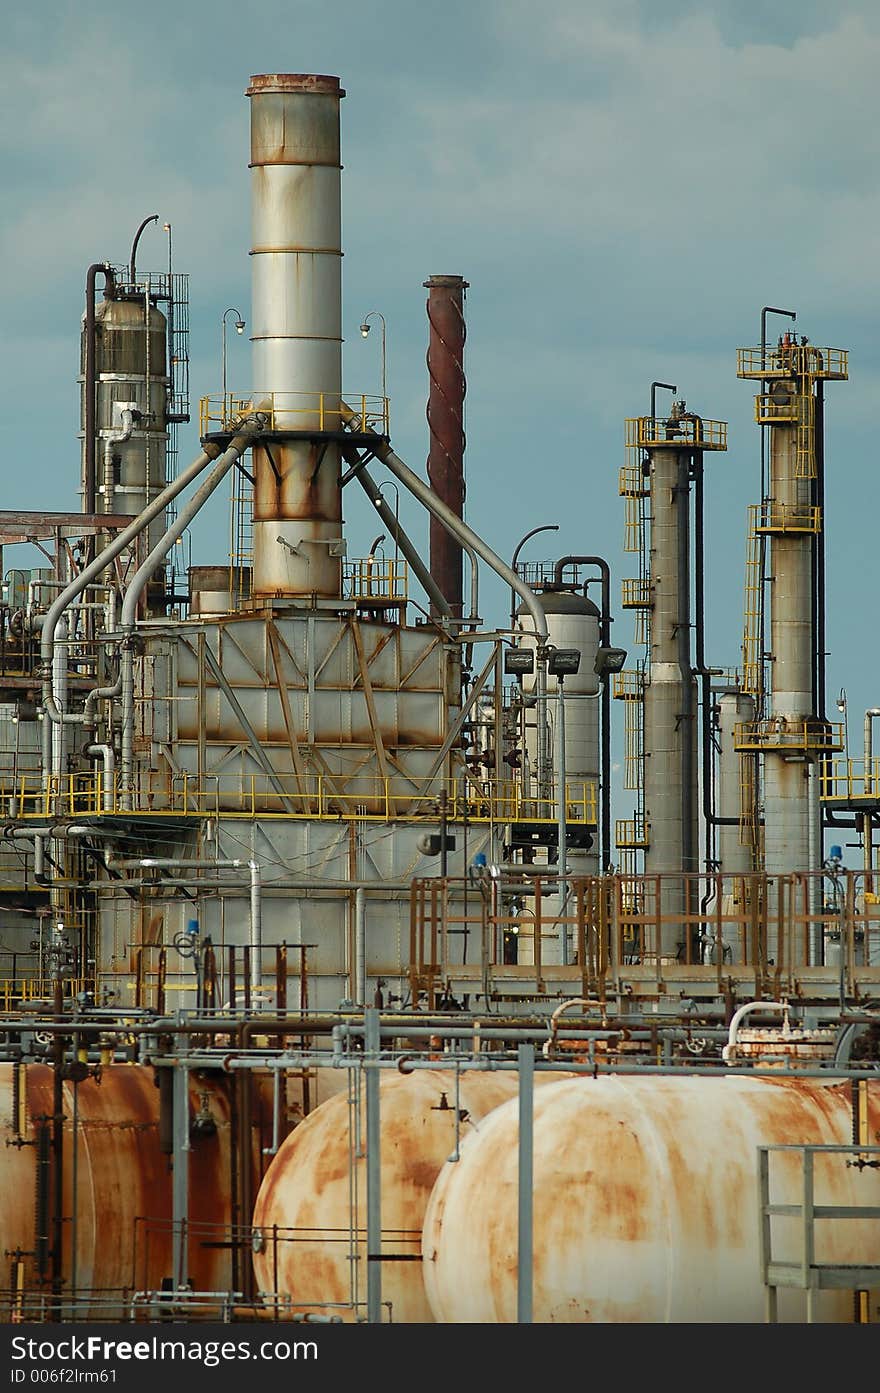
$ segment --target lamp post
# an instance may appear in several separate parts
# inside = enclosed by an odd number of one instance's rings
[[[515,572],[518,558],[522,548],[529,539],[540,532],[551,530],[559,530],[559,524],[551,524],[535,527],[525,534],[516,545],[511,562],[511,570]],[[511,589],[510,629],[513,630],[515,622],[515,616],[516,596],[515,591]]]
[[[234,307],[229,307],[224,312],[222,319],[222,333],[221,337],[222,347],[222,387],[223,403],[222,412],[224,425],[226,420],[227,408],[226,398],[227,394],[227,360],[226,337],[226,322],[228,314],[235,314],[237,317],[235,325],[236,332],[241,336],[246,325],[239,310]]]
[[[371,327],[369,320],[375,316],[380,321],[381,327],[381,388],[383,421],[387,427],[386,353],[386,324],[385,319],[381,312],[371,311],[364,318],[359,327],[362,337],[367,338]]]
[[[374,506],[378,507],[385,487],[393,488],[395,494],[393,539],[394,543],[394,561],[393,584],[396,584],[397,571],[399,555],[399,489],[395,480],[391,479],[385,479],[377,490],[379,497],[374,500]]]

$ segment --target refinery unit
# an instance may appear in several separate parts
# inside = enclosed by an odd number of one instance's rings
[[[389,399],[343,389],[340,79],[328,75],[264,74],[250,78],[251,385],[208,393],[198,403],[199,455],[181,466],[178,431],[190,419],[187,275],[141,270],[138,227],[127,263],[88,266],[81,334],[81,513],[0,513],[4,567],[0,628],[0,908],[4,953],[0,1058],[6,1174],[0,1316],[3,1321],[725,1322],[880,1321],[880,769],[869,708],[858,759],[825,708],[824,387],[848,379],[847,350],[814,345],[788,310],[760,309],[760,343],[731,355],[731,372],[753,385],[760,478],[746,528],[744,624],[725,652],[706,651],[704,465],[727,448],[727,423],[699,414],[679,384],[633,384],[634,415],[622,424],[621,521],[636,576],[616,578],[587,522],[580,553],[509,565],[464,518],[466,279],[427,274],[427,476],[395,453]],[[213,495],[230,497],[230,554],[182,570],[180,542]],[[362,559],[350,555],[343,519],[348,491],[363,492],[383,534]],[[387,478],[425,510],[428,556],[381,489]],[[478,612],[481,569],[510,591],[510,612],[489,623]],[[612,750],[620,740],[633,807],[613,817]],[[844,836],[859,843],[861,867],[843,867]]]

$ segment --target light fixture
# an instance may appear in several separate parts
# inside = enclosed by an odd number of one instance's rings
[[[239,334],[243,333],[245,326],[245,322],[239,318],[235,325],[236,332]]]
[[[845,689],[841,688],[837,701],[837,708],[839,712],[844,713],[847,707],[847,701]]]
[[[560,677],[576,674],[579,668],[580,660],[580,649],[552,648],[548,656],[548,669],[551,674]]]
[[[365,321],[359,325],[361,334],[365,339],[368,335],[371,327],[369,323]]]
[[[606,646],[600,646],[597,651],[593,669],[601,678],[610,673],[618,672],[623,669],[628,651],[621,648]]]
[[[522,674],[533,674],[535,669],[534,653],[531,648],[512,647],[505,650],[504,659],[504,670],[507,675]]]

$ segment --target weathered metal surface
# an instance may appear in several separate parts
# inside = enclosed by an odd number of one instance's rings
[[[287,1139],[264,1178],[254,1210],[253,1223],[262,1233],[262,1247],[253,1259],[259,1290],[290,1297],[296,1310],[320,1309],[322,1303],[339,1303],[348,1321],[358,1315],[349,1303],[366,1297],[366,1160],[357,1150],[347,1092],[324,1101]],[[456,1148],[455,1073],[439,1069],[406,1075],[383,1073],[381,1081],[382,1253],[405,1255],[405,1260],[383,1263],[383,1301],[391,1301],[393,1321],[431,1321],[418,1260],[424,1210],[439,1169]],[[474,1135],[481,1118],[515,1091],[515,1076],[507,1074],[481,1075],[462,1073],[459,1097],[461,1141]],[[362,1088],[360,1137],[363,1149],[366,1137]],[[358,1197],[353,1211],[351,1193]]]
[[[90,1077],[77,1085],[77,1181],[74,1201],[73,1160],[74,1083],[64,1080],[63,1269],[66,1295],[72,1295],[72,1282],[82,1294],[100,1290],[124,1305],[127,1291],[158,1288],[172,1270],[172,1159],[163,1153],[159,1127],[159,1095],[153,1068],[116,1064],[104,1070],[100,1082]],[[216,1132],[193,1135],[189,1163],[190,1276],[199,1290],[222,1290],[230,1285],[230,1248],[210,1244],[228,1239],[231,1219],[228,1084],[224,1078],[190,1075],[190,1112],[194,1117],[204,1102],[216,1124]],[[16,1144],[18,1138],[31,1143],[40,1123],[53,1112],[53,1070],[45,1065],[28,1065],[24,1072],[23,1103],[18,1120],[13,1113],[13,1065],[0,1065],[0,1115],[4,1144],[0,1150],[5,1201],[0,1208],[0,1248],[25,1254],[25,1290],[34,1288],[36,1147]],[[261,1173],[260,1152],[271,1136],[271,1084],[259,1076],[254,1092],[251,1145],[257,1176]]]
[[[602,1076],[551,1084],[536,1097],[534,1139],[534,1320],[542,1322],[762,1322],[765,1298],[759,1266],[758,1145],[779,1143],[850,1144],[852,1139],[852,1086],[801,1079],[625,1077]],[[426,1292],[435,1321],[504,1323],[516,1320],[518,1103],[513,1099],[486,1119],[456,1165],[444,1165],[425,1214],[423,1247]],[[861,1206],[880,1202],[880,1175],[819,1157],[816,1162],[816,1203]],[[880,1253],[878,1226],[864,1232],[861,1220],[816,1225],[816,1261],[843,1263],[865,1258],[866,1243]],[[793,1157],[779,1162],[773,1202],[801,1203],[800,1166]],[[774,1257],[782,1261],[800,1258],[800,1220],[774,1220]],[[817,1303],[818,1320],[851,1320],[851,1293],[822,1293]],[[797,1292],[779,1306],[781,1319],[803,1320],[803,1297]],[[880,1125],[880,1087],[871,1083],[869,1134],[874,1138]]]
[[[252,307],[252,378],[255,392],[285,394],[292,408],[288,414],[275,403],[274,430],[336,430],[338,419],[327,425],[322,414],[325,399],[337,412],[341,391],[341,235],[339,101],[343,94],[337,79],[309,75],[265,74],[253,78],[247,92],[251,103]],[[341,537],[340,451],[337,443],[304,441],[261,445],[252,452],[255,472],[253,594],[271,596],[310,594],[333,598],[341,593],[341,550],[332,544]],[[290,394],[306,394],[314,400],[316,412],[303,414],[301,401]]]
[[[434,491],[459,519],[463,517],[465,494],[464,463],[465,440],[464,423],[464,402],[466,387],[463,361],[466,332],[463,305],[468,284],[461,276],[440,275],[430,277],[424,284],[428,290],[427,311],[430,329],[427,362],[430,385],[427,413],[430,436],[427,475]],[[431,572],[456,617],[463,617],[462,547],[433,515],[430,520],[430,554]]]

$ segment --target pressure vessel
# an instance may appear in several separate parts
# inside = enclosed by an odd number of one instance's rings
[[[759,1258],[759,1145],[847,1145],[853,1140],[853,1085],[801,1078],[622,1076],[603,1075],[555,1082],[536,1093],[534,1102],[533,1317],[536,1322],[759,1322],[765,1319],[765,1294]],[[436,1322],[514,1322],[517,1318],[518,1191],[518,1100],[512,1099],[497,1109],[465,1144],[458,1164],[444,1165],[431,1196],[424,1220],[423,1251],[425,1289]],[[815,1204],[850,1206],[880,1205],[880,1172],[847,1164],[853,1157],[825,1154],[815,1158]],[[816,1263],[880,1262],[880,1220],[815,1220]],[[772,1203],[803,1204],[802,1154],[794,1150],[769,1155]],[[784,1216],[772,1219],[772,1260],[800,1261],[804,1221]],[[843,1322],[852,1319],[852,1292],[819,1292],[814,1319]],[[779,1319],[805,1320],[803,1292],[779,1292]],[[876,1146],[880,1121],[880,1085],[873,1081],[864,1091],[869,1097],[868,1137]]]
[[[56,1221],[56,1150],[53,1142],[54,1070],[45,1064],[0,1065],[0,1248],[10,1262],[15,1319],[43,1319],[40,1303],[50,1300],[54,1283],[60,1283],[62,1314],[101,1320],[129,1319],[133,1294],[159,1291],[173,1276],[173,1168],[177,1161],[170,1115],[152,1067],[115,1064],[75,1082],[69,1075],[62,1081],[61,1215],[61,1265],[52,1257],[59,1230]],[[187,1278],[197,1290],[217,1292],[231,1288],[230,1080],[218,1074],[189,1071],[188,1227],[189,1231]],[[271,1084],[261,1075],[255,1082],[248,1136],[253,1176],[259,1182],[261,1142],[271,1135]]]
[[[305,1118],[287,1138],[266,1173],[254,1207],[254,1267],[259,1290],[266,1297],[278,1296],[290,1311],[317,1311],[352,1321],[365,1316],[367,1192],[365,1092],[362,1086],[329,1098]],[[419,1070],[406,1075],[387,1070],[380,1078],[381,1185],[382,1301],[389,1318],[396,1322],[427,1322],[432,1319],[423,1290],[419,1258],[423,1214],[439,1168],[464,1140],[477,1132],[486,1114],[517,1091],[516,1073],[461,1071],[458,1094],[453,1070]]]

